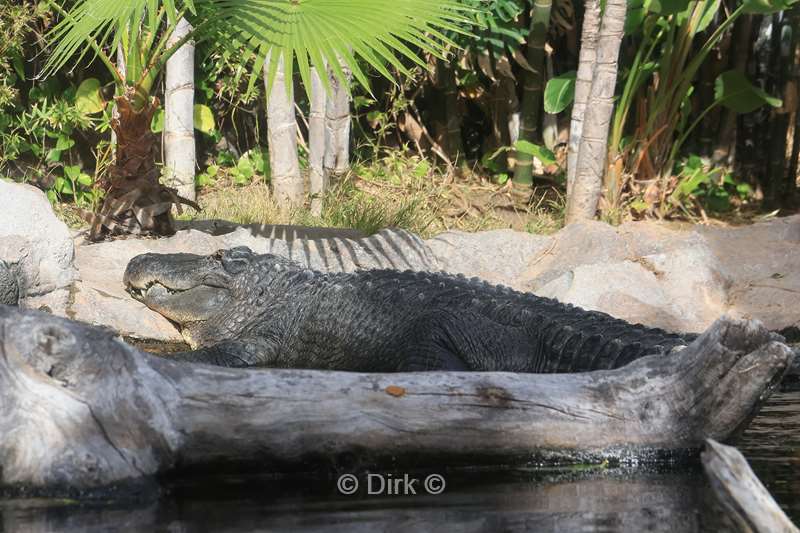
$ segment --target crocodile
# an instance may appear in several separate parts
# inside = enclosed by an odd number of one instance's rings
[[[325,273],[311,270],[279,255],[257,254],[243,246],[208,255],[147,253],[132,258],[123,277],[129,294],[177,325],[191,350],[169,355],[175,359],[233,367],[253,366],[375,372],[446,370],[560,373],[617,368],[647,355],[669,353],[689,343],[695,336],[681,335],[624,321],[605,314],[463,276],[443,273],[387,270],[367,270],[348,273]]]

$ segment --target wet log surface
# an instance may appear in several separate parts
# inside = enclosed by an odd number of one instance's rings
[[[41,313],[0,306],[0,473],[2,485],[59,491],[65,489],[81,490],[133,482],[181,468],[247,466],[265,471],[357,462],[360,466],[378,465],[382,461],[412,458],[416,465],[464,461],[525,461],[552,455],[573,460],[595,457],[646,458],[655,451],[698,449],[706,438],[726,439],[746,424],[782,377],[794,354],[758,323],[721,319],[682,352],[670,357],[647,357],[616,371],[553,375],[449,372],[372,374],[302,370],[230,369],[174,362],[137,351],[107,331]]]
[[[712,439],[708,439],[702,455],[702,461],[706,474],[719,501],[728,512],[739,530],[743,532],[770,533],[796,533],[800,532],[783,511],[751,469],[745,458],[736,448],[721,444]]]

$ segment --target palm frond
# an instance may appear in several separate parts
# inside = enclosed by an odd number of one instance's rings
[[[309,79],[312,66],[323,69],[330,64],[335,76],[343,79],[344,71],[339,65],[345,65],[360,83],[367,86],[369,80],[360,65],[360,60],[391,79],[390,66],[407,73],[403,58],[424,66],[415,49],[441,57],[446,49],[457,46],[446,34],[464,33],[463,27],[469,24],[468,13],[475,10],[458,0],[110,0],[80,0],[47,36],[52,48],[43,73],[50,74],[64,67],[71,61],[80,61],[104,47],[113,48],[127,32],[145,21],[161,20],[159,13],[166,11],[170,29],[176,12],[184,10],[195,28],[194,40],[212,39],[243,47],[242,64],[250,65],[250,83],[255,84],[268,53],[271,58],[268,78],[271,82],[277,60],[283,57],[288,77],[296,67],[304,83]],[[158,65],[164,64],[163,58],[156,58]],[[162,50],[165,55],[175,50]]]

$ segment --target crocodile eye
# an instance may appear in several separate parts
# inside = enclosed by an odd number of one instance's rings
[[[243,258],[240,254],[224,253],[221,257],[223,267],[229,274],[238,274],[244,271],[249,265],[249,256]]]

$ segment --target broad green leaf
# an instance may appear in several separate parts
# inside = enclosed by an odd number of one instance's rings
[[[59,150],[54,149],[50,149],[47,153],[46,157],[46,161],[50,163],[52,163],[59,162],[61,158],[61,153],[63,153]]]
[[[208,106],[201,104],[195,104],[193,109],[194,127],[199,131],[208,134],[214,130],[215,126],[213,113]]]
[[[552,114],[559,113],[572,103],[574,99],[576,74],[576,71],[571,71],[548,80],[544,94],[544,108],[546,112]]]
[[[91,176],[85,173],[82,173],[78,176],[77,181],[78,183],[87,187],[91,187],[93,184],[93,180]]]
[[[247,183],[255,174],[255,170],[251,161],[248,157],[241,157],[239,160],[232,174],[236,183],[241,184]]]
[[[780,107],[783,102],[779,99],[771,96],[763,90],[751,84],[744,74],[736,70],[730,70],[719,75],[715,81],[715,101],[738,113],[749,113],[766,104],[775,107]]]
[[[76,107],[81,113],[88,114],[98,113],[104,109],[105,103],[100,92],[101,82],[95,78],[88,78],[81,83],[76,91],[75,100]]]
[[[414,176],[419,178],[423,177],[427,175],[431,168],[430,163],[426,160],[422,160],[416,165],[413,171]]]
[[[680,13],[686,10],[690,2],[689,0],[651,0],[647,6],[648,11],[662,16],[666,16]]]
[[[54,187],[56,191],[62,194],[73,194],[73,190],[72,183],[68,180],[64,178],[59,176],[55,181]]]
[[[154,133],[159,133],[163,131],[164,127],[164,112],[163,108],[159,108],[155,113],[151,121],[151,131]]]
[[[67,150],[71,148],[75,145],[75,141],[69,137],[65,135],[59,135],[56,143],[55,150],[60,151]]]
[[[695,34],[699,33],[705,30],[713,21],[719,9],[721,0],[715,0],[711,2],[706,1],[701,4],[701,7],[705,10],[695,30]]]
[[[625,35],[630,35],[638,31],[642,25],[647,14],[644,0],[628,0],[627,5],[627,11],[625,20],[624,31]]]
[[[708,195],[706,199],[706,203],[711,210],[720,212],[729,210],[731,207],[730,198],[730,194],[722,189],[717,189],[713,191],[713,193]]]
[[[518,152],[536,157],[538,159],[545,165],[556,164],[556,158],[552,151],[543,146],[538,145],[524,140],[518,140],[513,145],[514,149]]]
[[[79,166],[64,166],[64,173],[67,178],[71,180],[76,180],[79,176],[81,170]]]
[[[744,0],[744,13],[757,14],[772,14],[789,9],[798,0]]]

